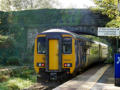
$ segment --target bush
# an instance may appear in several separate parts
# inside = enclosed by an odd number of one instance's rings
[[[0,64],[3,64],[3,59],[4,59],[1,55],[0,57]]]
[[[33,56],[29,56],[25,57],[23,63],[25,64],[29,64],[27,65],[31,64],[29,65],[33,64]]]
[[[10,83],[7,85],[10,90],[19,90],[21,89],[17,86],[19,85],[15,85],[17,84],[13,82],[14,83]]]
[[[15,56],[11,56],[11,58],[10,56],[6,62],[7,65],[20,65],[20,59],[19,58]]]
[[[9,78],[9,76],[1,75],[0,76],[0,82],[4,82],[8,80]]]
[[[114,59],[112,58],[110,58],[106,60],[105,63],[109,64],[113,64],[114,63]]]

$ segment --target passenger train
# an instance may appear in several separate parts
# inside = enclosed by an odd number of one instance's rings
[[[82,36],[76,34],[65,30],[59,29],[51,29],[46,31],[45,31],[37,35],[35,39],[34,57],[34,68],[38,76],[41,75],[45,76],[44,75],[48,76],[48,78],[53,79],[57,79],[62,76],[68,75],[72,75],[77,72],[78,72],[92,64],[96,62],[103,61],[107,58],[108,54],[108,45],[104,44],[105,43],[98,42]]]

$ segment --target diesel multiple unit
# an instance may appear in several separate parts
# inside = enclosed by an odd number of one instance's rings
[[[37,35],[35,39],[34,57],[34,67],[37,74],[46,75],[50,78],[52,79],[56,79],[64,75],[71,75],[75,73],[76,72],[78,72],[90,65],[96,62],[102,61],[106,59],[108,54],[108,47],[107,45],[100,42],[95,41],[81,36],[68,31],[63,30],[59,29],[52,29],[43,32]]]

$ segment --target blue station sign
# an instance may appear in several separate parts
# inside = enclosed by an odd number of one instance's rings
[[[115,65],[115,78],[120,78],[120,54],[115,54],[115,63],[114,61]]]

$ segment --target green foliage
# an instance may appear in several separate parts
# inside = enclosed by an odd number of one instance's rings
[[[15,56],[12,56],[8,58],[6,63],[8,64],[6,65],[20,65],[20,58],[19,58]]]
[[[26,10],[32,9],[45,8],[52,8],[53,7],[53,3],[57,5],[59,3],[55,0],[35,0],[37,1],[31,0],[0,0],[0,6],[1,10],[7,11],[11,11]]]
[[[114,59],[112,57],[108,59],[104,62],[108,64],[113,64],[114,63]]]
[[[119,13],[117,5],[118,1],[119,0],[94,0],[94,1],[98,7],[100,10],[101,8],[102,14],[106,15],[110,18],[115,18],[120,15],[119,14]]]
[[[27,49],[27,40],[28,38],[27,33],[29,29],[28,27],[33,28],[40,28],[39,32],[40,32],[47,29],[56,27],[57,26],[65,26],[79,25],[81,21],[81,11],[79,10],[73,10],[75,9],[69,10],[65,10],[47,9],[42,9],[40,10],[31,10],[21,11],[13,12],[9,12],[7,20],[8,20],[9,28],[8,37],[5,42],[0,44],[0,55],[6,58],[5,59],[6,61],[8,57],[13,56],[19,57],[22,58],[23,61],[21,62],[29,63],[29,62],[33,63],[33,52],[35,51]]]
[[[28,78],[32,77],[30,76],[35,73],[33,69],[31,70],[23,68],[24,69],[14,70],[13,71],[11,74],[12,77],[17,77]],[[20,72],[22,73],[19,73]]]
[[[8,83],[7,87],[11,90],[20,90],[20,87],[19,89],[18,84],[17,86],[15,82],[11,82],[13,83]]]
[[[21,90],[30,86],[36,82],[36,77],[34,69],[30,67],[24,66],[26,67],[23,67],[19,68],[21,67],[12,70],[12,72],[10,69],[11,73],[9,72],[4,73],[0,73],[0,90]]]
[[[16,77],[11,78],[4,82],[0,83],[0,89],[3,90],[21,90],[25,88],[27,88],[36,82],[33,81],[35,80],[30,80],[33,79],[35,79],[35,76],[31,76],[31,78],[31,79],[24,79],[19,77],[20,78],[14,78]]]
[[[120,15],[119,17],[120,13],[118,9],[118,0],[94,0],[94,1],[98,7],[97,6],[97,11],[99,11],[103,14],[109,16],[107,17],[111,18],[111,21],[107,23],[107,25],[105,26],[110,27],[120,27]],[[94,12],[94,9],[93,10]]]
[[[11,26],[15,28],[10,29],[13,31],[17,29],[19,29],[19,31],[21,27],[22,29],[22,26],[37,27],[52,26],[56,26],[56,24],[61,26],[64,25],[79,25],[81,17],[81,12],[80,10],[68,9],[70,10],[65,10],[49,9],[40,9],[36,10],[28,10],[24,11],[12,12],[9,18],[10,20],[8,21],[12,21],[9,23],[12,23],[13,26]]]
[[[22,61],[25,66],[25,64],[29,64],[33,63],[33,55],[29,56],[26,56],[23,60],[25,61]],[[29,54],[28,53],[28,55],[29,55]]]
[[[92,55],[97,54],[98,54],[98,50],[99,52],[98,48],[92,48],[90,51],[90,52]]]
[[[3,63],[4,58],[1,56],[0,57],[0,64],[4,64]]]
[[[116,28],[120,27],[120,17],[116,17],[118,18],[112,20],[105,25],[108,27],[116,27]]]
[[[4,82],[8,80],[9,78],[9,76],[4,75],[0,75],[0,82]]]
[[[114,27],[119,28],[120,26],[120,11],[118,9],[118,0],[94,0],[95,4],[96,2],[97,7],[96,11],[97,9],[97,11],[102,13],[103,14],[108,16],[111,20],[112,21],[110,21],[104,26],[109,27]],[[115,44],[116,42],[116,37],[108,37],[107,39],[111,44],[112,47],[114,51],[113,51],[115,54],[116,50],[115,52],[116,48]],[[109,60],[108,61],[108,62],[112,60],[111,59]],[[93,10],[95,11],[94,8]]]
[[[7,21],[8,17],[8,13],[6,12],[1,12],[0,10],[0,35],[4,36],[5,35],[9,32],[8,31],[9,26]],[[0,38],[1,38],[1,37],[0,36]]]

